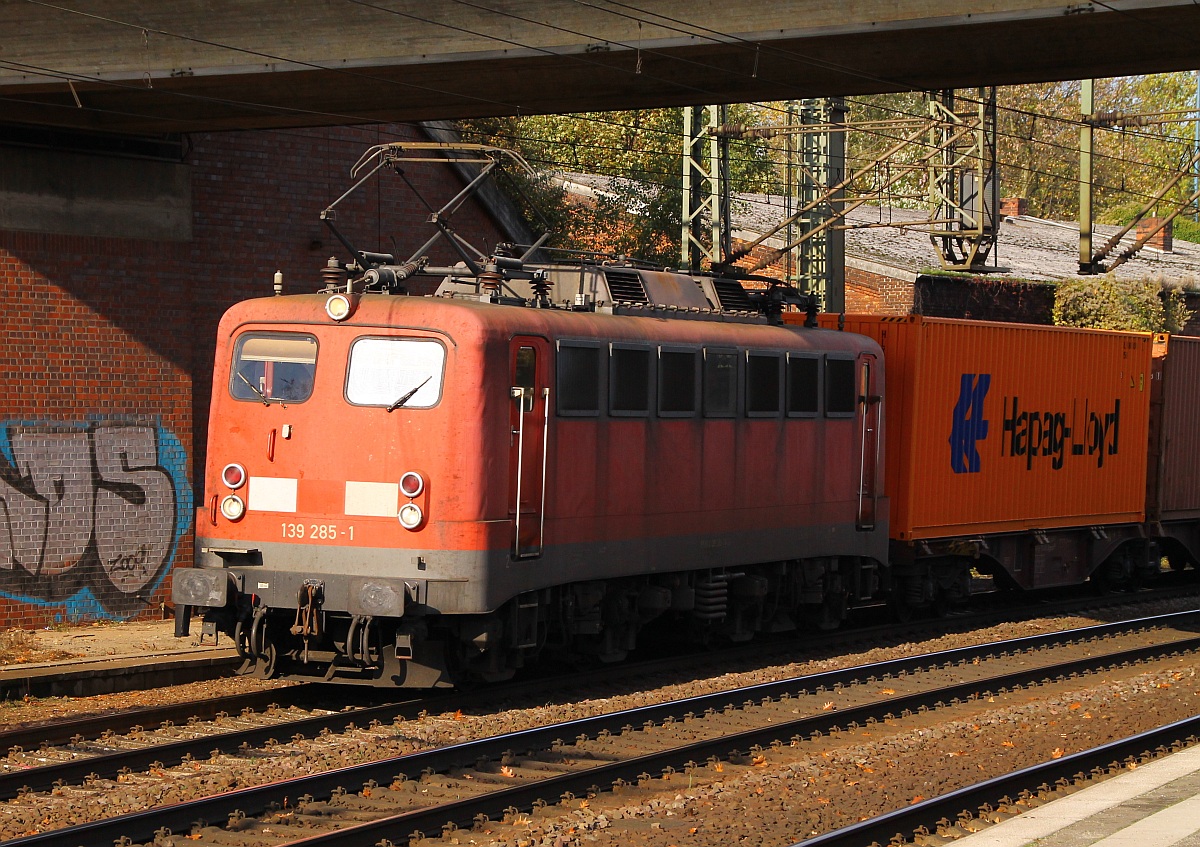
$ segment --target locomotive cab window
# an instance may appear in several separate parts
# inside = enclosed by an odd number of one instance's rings
[[[650,374],[651,358],[649,349],[629,347],[613,344],[610,356],[610,413],[615,416],[643,416],[649,414],[650,404]]]
[[[386,407],[389,411],[398,408],[429,408],[440,402],[446,353],[442,344],[432,339],[363,337],[354,341],[351,347],[346,389],[346,399],[353,405]]]
[[[815,416],[819,410],[820,384],[820,361],[817,355],[790,353],[787,360],[786,393],[786,407],[788,415],[794,417]]]
[[[737,412],[738,380],[738,356],[736,351],[706,348],[704,352],[703,379],[703,402],[705,417],[734,417]]]
[[[747,353],[746,392],[746,415],[752,417],[766,417],[778,415],[781,409],[781,376],[783,356],[775,353]]]
[[[698,355],[696,350],[661,348],[660,353],[658,375],[658,414],[663,417],[684,417],[694,415],[697,409],[698,383],[699,371],[697,367]]]
[[[562,416],[598,416],[600,408],[601,363],[601,347],[599,343],[589,342],[560,342],[558,346],[557,363],[557,411]]]
[[[230,388],[231,395],[236,399],[266,403],[304,402],[312,395],[317,355],[317,342],[314,336],[296,333],[271,333],[247,332],[238,339],[235,349]]]
[[[825,362],[825,391],[826,415],[830,417],[853,416],[856,406],[855,363],[853,359],[828,357]]]

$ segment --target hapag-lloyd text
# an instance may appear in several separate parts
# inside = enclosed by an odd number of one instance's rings
[[[1020,397],[1005,397],[1003,401],[1003,434],[1001,444],[1001,456],[1024,457],[1026,468],[1031,469],[1036,458],[1049,457],[1054,471],[1063,468],[1066,455],[1094,457],[1098,469],[1103,467],[1106,456],[1117,455],[1119,451],[1120,399],[1114,399],[1111,412],[1093,410],[1089,401],[1083,400],[1081,416],[1078,401],[1072,402],[1070,413],[1063,411],[1026,411],[1021,408]]]

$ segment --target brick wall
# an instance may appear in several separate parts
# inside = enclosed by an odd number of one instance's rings
[[[409,128],[389,127],[216,134],[191,136],[185,162],[191,171],[192,239],[171,241],[0,230],[0,290],[7,322],[0,344],[0,501],[0,626],[40,626],[65,621],[157,616],[168,598],[171,568],[192,564],[192,510],[203,494],[194,488],[203,465],[215,328],[222,311],[241,298],[269,295],[274,271],[282,270],[287,291],[316,291],[320,267],[330,255],[345,253],[319,221],[319,212],[350,185],[349,169],[368,145],[422,135]],[[373,185],[339,207],[338,226],[363,248],[407,255],[429,237],[428,209],[395,179]],[[409,166],[406,173],[436,208],[462,186],[449,169]],[[478,246],[503,239],[484,211],[469,203],[454,218],[454,228]],[[432,251],[437,264],[458,260],[446,247]]]
[[[1028,214],[1028,203],[1026,198],[1010,197],[1001,198],[999,211],[1002,216],[1022,216]]]
[[[1153,232],[1145,242],[1146,246],[1166,252],[1173,252],[1173,221],[1167,221],[1164,225],[1163,218],[1157,217],[1147,217],[1139,221],[1136,228],[1136,236],[1139,240]]]
[[[904,315],[912,312],[916,274],[874,262],[848,257],[845,270],[846,312],[851,313],[894,315]]]
[[[914,285],[912,313],[929,316],[1040,324],[1051,324],[1055,292],[1055,286],[1048,283],[1023,282],[999,278],[921,275]]]

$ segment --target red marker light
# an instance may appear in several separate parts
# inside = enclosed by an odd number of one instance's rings
[[[401,492],[408,498],[414,498],[418,496],[422,493],[425,484],[421,475],[413,470],[405,473],[401,476],[399,484]]]
[[[246,471],[242,465],[235,463],[230,463],[224,467],[221,476],[225,485],[232,489],[238,489],[246,482]]]

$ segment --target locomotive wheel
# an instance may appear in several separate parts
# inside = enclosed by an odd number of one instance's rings
[[[272,678],[276,670],[278,655],[277,649],[273,641],[267,641],[253,667],[251,674],[254,678],[265,680]]]
[[[233,637],[234,645],[237,655],[247,662],[252,662],[253,658],[249,651],[249,636],[244,621],[240,620],[235,625]]]
[[[911,621],[915,612],[914,608],[904,597],[893,591],[889,596],[887,604],[892,618],[896,623],[907,623]]]

